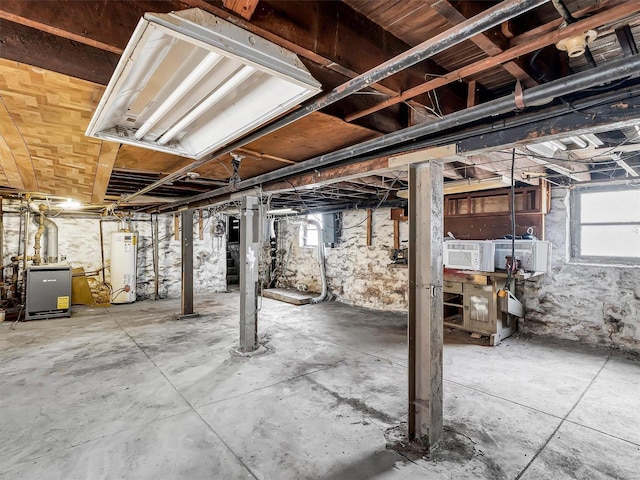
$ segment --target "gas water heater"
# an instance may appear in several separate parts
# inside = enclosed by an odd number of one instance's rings
[[[111,242],[111,257],[110,266],[112,291],[111,298],[111,303],[130,303],[136,301],[136,281],[137,259],[137,233],[133,232],[121,231],[112,233]]]

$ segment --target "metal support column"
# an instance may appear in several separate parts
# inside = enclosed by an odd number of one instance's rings
[[[430,448],[435,447],[442,437],[443,427],[442,353],[443,349],[443,267],[442,252],[443,230],[443,168],[441,163],[432,160],[427,162],[409,166],[409,308],[408,333],[409,355],[409,402],[408,431],[410,440],[418,440]]]
[[[259,253],[260,245],[259,240],[260,228],[260,203],[257,197],[251,196],[244,196],[242,202],[240,228],[240,350],[244,352],[254,351],[257,347],[257,332],[258,314],[257,310],[258,298],[258,285]]]
[[[193,287],[193,217],[194,213],[192,209],[181,211],[182,255],[182,268],[181,317],[194,316]]]
[[[151,215],[152,225],[153,229],[152,232],[153,254],[154,278],[154,300],[160,300],[159,289],[159,221],[158,214],[156,213]]]

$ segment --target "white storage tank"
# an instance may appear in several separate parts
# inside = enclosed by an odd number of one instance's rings
[[[125,303],[130,303],[136,301],[136,281],[137,259],[137,232],[121,231],[112,233],[111,242],[111,255],[110,266],[112,291],[111,298],[111,302],[116,304]]]

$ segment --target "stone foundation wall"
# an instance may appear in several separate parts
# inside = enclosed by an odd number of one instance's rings
[[[552,191],[552,208],[546,219],[546,238],[553,243],[552,269],[549,273],[524,282],[522,300],[527,310],[526,318],[519,323],[522,331],[592,344],[613,346],[640,351],[640,267],[600,266],[569,263],[568,258],[569,211],[568,190],[555,187]],[[366,213],[362,211],[350,211],[343,214],[344,229],[340,241],[335,248],[326,248],[329,292],[339,300],[346,303],[375,309],[405,311],[408,304],[407,269],[388,269],[390,251],[393,246],[393,226],[388,208],[373,213],[373,246],[366,247]],[[315,249],[300,247],[298,239],[299,226],[292,223],[281,227],[278,248],[284,251],[283,261],[284,269],[280,279],[281,287],[306,287],[312,291],[320,291],[319,269]],[[408,239],[408,225],[401,222],[401,240]]]
[[[83,267],[87,273],[101,270],[100,225],[100,218],[80,214],[71,216],[66,214],[48,217],[58,225],[58,249],[60,260],[70,263],[72,267]],[[213,226],[218,218],[214,214],[210,220],[205,212],[203,240],[199,240],[199,231],[198,222],[194,220],[194,288],[196,292],[217,292],[226,291],[226,237],[213,235]],[[159,215],[159,294],[162,298],[169,297],[179,297],[181,293],[181,241],[174,238],[174,223],[172,215]],[[149,215],[138,215],[131,221],[132,229],[138,232],[137,265],[137,299],[154,298],[155,293],[151,220]],[[18,253],[20,218],[17,212],[17,205],[5,201],[4,228],[4,266],[11,264],[10,258]],[[118,220],[112,217],[103,219],[102,223],[105,266],[105,281],[110,282],[109,273],[111,234],[118,231],[122,225]],[[26,255],[33,255],[34,239],[38,226],[30,219],[29,230],[29,244]],[[97,288],[102,282],[102,275],[98,272],[89,283]],[[11,268],[5,268],[4,274],[6,282],[11,280]],[[46,256],[46,232],[42,240],[42,254]]]
[[[372,246],[366,246],[366,211],[348,211],[342,213],[342,234],[339,242],[332,248],[326,248],[326,264],[328,287],[330,293],[341,302],[379,310],[400,311],[406,310],[408,301],[407,278],[407,268],[390,268],[390,255],[393,248],[393,222],[390,218],[390,209],[379,209],[372,214]],[[301,247],[299,243],[299,226],[294,219],[289,225],[281,222],[278,248],[283,254],[283,269],[280,279],[280,286],[319,292],[321,288],[320,268],[315,247]],[[406,222],[400,222],[400,240],[408,240],[408,226]]]
[[[545,275],[525,282],[524,298],[527,314],[520,326],[523,331],[593,344],[607,345],[640,351],[640,268],[634,267],[575,264],[568,261],[569,207],[569,190],[560,188],[553,188],[551,211],[546,217],[547,240],[553,242],[552,270]]]

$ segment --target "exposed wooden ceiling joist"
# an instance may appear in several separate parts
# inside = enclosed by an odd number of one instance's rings
[[[223,0],[224,7],[238,14],[245,19],[250,20],[252,15],[256,8],[259,0]]]
[[[183,0],[184,4],[207,11],[271,41],[324,68],[340,74],[347,78],[354,78],[361,73],[404,50],[408,49],[407,45],[388,35],[377,25],[361,17],[354,21],[354,13],[339,2],[310,1],[302,2],[269,2],[261,1],[250,22],[240,19],[224,9],[204,0]],[[406,72],[393,79],[386,79],[378,83],[371,84],[370,88],[384,95],[396,95],[409,84],[418,82],[425,72],[414,69],[415,73]],[[349,40],[347,45],[338,41],[341,35]],[[348,32],[340,31],[350,24],[359,28],[350,28]],[[433,62],[427,62],[426,68],[437,69]],[[458,96],[453,90],[450,95]]]
[[[461,13],[447,0],[440,0],[431,6],[437,11],[453,25],[459,24],[468,19]],[[521,81],[527,86],[534,86],[539,83],[530,75],[526,69],[519,65],[515,60],[504,62],[502,67],[517,79]],[[503,48],[501,48],[499,44],[492,40],[488,34],[483,33],[471,38],[471,41],[484,51],[488,56],[494,56],[503,52]],[[504,42],[508,41],[505,37]]]
[[[360,118],[409,99],[452,83],[461,79],[467,78],[503,64],[557,42],[588,30],[600,27],[638,13],[638,6],[631,1],[605,10],[580,20],[559,30],[550,31],[527,42],[518,44],[496,55],[491,56],[428,81],[410,89],[397,96],[384,101],[373,107],[353,114],[346,117],[345,121],[353,121]]]

